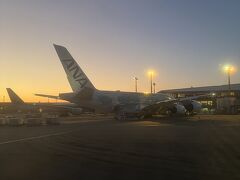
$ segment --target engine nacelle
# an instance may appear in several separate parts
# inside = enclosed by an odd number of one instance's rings
[[[195,112],[199,112],[201,110],[202,106],[202,104],[200,102],[196,101],[193,100],[192,103],[194,113]]]
[[[202,104],[200,102],[193,100],[191,102],[187,102],[183,103],[184,106],[188,112],[199,112],[201,110],[202,106]]]
[[[177,114],[184,115],[186,112],[186,108],[181,104],[178,103],[173,106],[175,107],[171,109],[171,111],[173,114]]]
[[[176,106],[175,106],[177,110],[178,111],[175,113],[180,114],[182,115],[186,113],[186,110],[184,106],[180,104],[176,104]]]

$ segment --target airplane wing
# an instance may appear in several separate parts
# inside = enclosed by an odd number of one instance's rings
[[[191,101],[192,100],[196,100],[200,98],[207,97],[211,97],[212,96],[213,97],[214,96],[213,93],[209,93],[211,94],[206,94],[195,96],[193,96],[182,98],[177,99],[181,102],[181,101],[185,101],[190,100]]]
[[[180,105],[176,99],[172,99],[170,100],[166,100],[157,102],[153,104],[146,106],[142,109],[141,108],[141,113],[144,114],[155,114],[157,112],[163,112],[160,114],[164,113],[163,114],[167,112],[167,111],[171,111],[175,113],[179,113],[184,114],[185,112],[185,108],[181,104]]]
[[[201,108],[201,103],[194,101],[200,98],[205,97],[213,96],[212,92],[211,94],[200,95],[177,99],[171,99],[157,102],[153,104],[147,106],[142,109],[141,108],[141,113],[146,114],[153,114],[157,112],[164,113],[168,112],[180,114],[185,114],[187,110],[188,111],[190,112],[195,111],[199,111]]]
[[[75,104],[71,103],[38,103],[40,104],[36,104],[36,106],[44,109],[57,110],[58,112],[62,112],[63,113],[68,112],[72,114],[81,114],[83,111],[83,109],[79,107]]]
[[[143,109],[142,108],[140,113],[145,114],[153,114],[157,112],[161,114],[168,113],[184,114],[187,112],[197,112],[201,110],[201,103],[194,100],[200,99],[198,98],[213,96],[212,94],[204,94],[206,95],[201,95],[188,97],[184,98],[176,99],[171,99],[157,102],[146,106]]]

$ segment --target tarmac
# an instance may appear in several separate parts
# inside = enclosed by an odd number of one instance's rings
[[[159,179],[240,179],[240,123],[239,116],[233,116],[227,119],[223,117],[214,119],[214,116],[197,116],[193,118],[157,118],[142,120],[117,121],[110,118],[86,118],[62,119],[61,125],[55,125],[11,127],[8,126],[0,127],[0,179],[66,179],[70,180],[75,179]]]

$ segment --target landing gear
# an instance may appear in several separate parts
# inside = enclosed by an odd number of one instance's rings
[[[185,114],[187,115],[185,116],[190,116],[192,114],[188,111],[187,110]]]
[[[170,117],[170,116],[174,115],[173,114],[171,110],[167,110],[166,113],[166,115]]]
[[[140,120],[144,119],[145,117],[143,114],[142,115],[138,115],[137,118]]]
[[[193,116],[195,114],[191,111],[186,111],[185,115],[188,116]]]

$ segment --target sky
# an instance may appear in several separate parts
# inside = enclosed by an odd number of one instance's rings
[[[240,69],[240,1],[236,0],[143,0],[26,0],[0,0],[0,102],[5,95],[5,101],[9,101],[5,88],[10,87],[27,102],[38,101],[46,101],[46,99],[34,96],[34,93],[42,93],[56,95],[60,93],[72,91],[60,62],[53,47],[53,43],[65,46],[82,68],[97,89],[111,90],[134,91],[134,77],[138,77],[138,91],[150,92],[150,83],[146,72],[150,69],[155,70],[154,82],[156,82],[156,90],[213,85],[221,85],[227,83],[227,75],[221,71],[223,64],[231,64]],[[240,70],[231,75],[231,83],[240,83]]]

